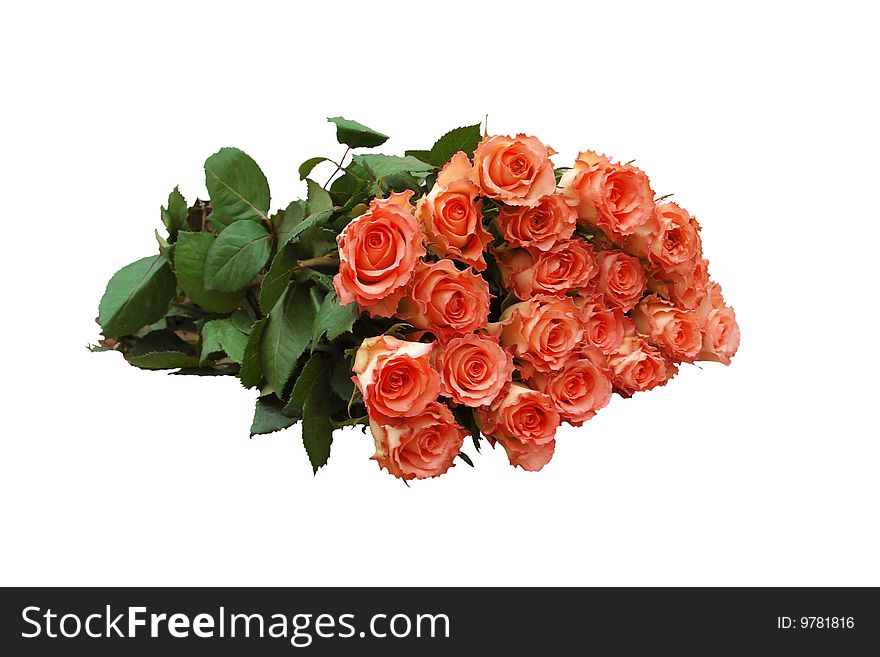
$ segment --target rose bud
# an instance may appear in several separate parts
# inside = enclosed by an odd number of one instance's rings
[[[533,390],[520,383],[512,383],[505,394],[500,396],[491,407],[476,409],[475,416],[478,427],[494,445],[495,441],[500,442],[506,452],[511,465],[520,467],[529,471],[538,471],[551,460],[555,447],[555,433],[560,421],[559,413],[555,410],[552,400],[547,394]]]
[[[429,403],[436,401],[440,386],[439,376],[430,364],[430,355],[434,345],[430,343],[407,342],[387,335],[380,335],[363,341],[356,353],[353,369],[355,375],[352,379],[360,391],[370,416],[381,422],[383,418],[411,417],[420,414]]]
[[[434,365],[440,376],[440,388],[441,394],[460,404],[475,407],[491,404],[512,378],[514,368],[512,358],[499,344],[497,338],[477,333],[451,339],[446,346],[434,351]]]
[[[455,336],[471,333],[486,326],[489,310],[489,290],[487,281],[472,270],[458,270],[450,259],[433,263],[418,263],[406,294],[401,301],[398,317],[418,329],[431,332],[440,343],[445,343]]]
[[[445,405],[432,401],[419,413],[408,418],[381,422],[371,416],[370,427],[376,449],[373,459],[391,474],[404,480],[429,478],[443,474],[453,465],[453,461],[460,451],[467,432],[456,423],[449,409]]]
[[[506,136],[485,137],[475,150],[473,167],[470,177],[484,195],[510,205],[535,207],[543,197],[554,192],[556,184],[553,165],[549,158],[553,151],[536,138],[520,134],[513,138]]]
[[[342,306],[354,302],[372,315],[392,316],[419,259],[426,253],[417,221],[409,201],[413,192],[409,190],[402,193],[393,193],[388,199],[374,199],[366,212],[350,222],[337,239],[340,260],[339,271],[333,279],[333,284]]]
[[[725,305],[720,286],[713,282],[708,285],[707,293],[697,311],[697,317],[703,332],[703,338],[702,347],[697,359],[701,361],[716,361],[728,365],[738,349],[740,340],[740,332],[733,308]]]

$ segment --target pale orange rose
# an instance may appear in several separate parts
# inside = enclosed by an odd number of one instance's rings
[[[434,365],[440,376],[442,394],[457,403],[472,407],[476,407],[491,404],[512,378],[514,367],[511,355],[501,348],[497,339],[486,335],[470,334],[465,336],[454,338],[444,347],[437,350],[434,355]]]
[[[602,354],[606,356],[616,352],[624,336],[624,325],[625,317],[622,309],[612,304],[609,308],[604,302],[604,298],[600,295],[589,297],[575,297],[575,303],[583,310],[584,340],[585,347],[596,349]]]
[[[587,289],[598,271],[595,253],[591,245],[582,239],[573,239],[558,243],[547,251],[541,251],[535,248],[500,248],[493,251],[506,289],[513,292],[520,300],[527,300],[538,294],[548,294],[556,296],[562,296],[571,291]]]
[[[651,219],[623,241],[624,248],[629,252],[649,261],[653,266],[667,272],[686,269],[693,260],[701,255],[702,248],[698,223],[687,211],[674,203],[669,202],[657,206]]]
[[[647,283],[648,289],[682,308],[692,310],[696,309],[706,296],[706,291],[709,284],[708,261],[700,256],[672,271],[667,271],[659,269],[652,269],[649,273]]]
[[[406,342],[387,335],[364,339],[356,353],[353,369],[355,375],[352,379],[360,391],[370,416],[380,422],[388,418],[408,418],[422,413],[429,403],[436,401],[439,393],[440,383],[438,373],[431,367],[430,360],[433,343]]]
[[[383,468],[396,477],[406,480],[430,478],[443,474],[453,466],[454,459],[460,452],[466,433],[464,429],[456,423],[449,409],[445,405],[432,401],[419,413],[408,418],[382,423],[371,417],[370,427],[374,440],[376,451],[372,458]]]
[[[560,418],[549,395],[531,389],[520,383],[512,383],[504,394],[500,396],[492,406],[478,408],[475,412],[475,417],[478,428],[484,433],[493,445],[495,441],[500,442],[506,452],[511,465],[520,467],[528,471],[538,471],[551,460],[555,447],[555,432],[560,422]]]
[[[609,403],[612,393],[612,384],[605,371],[593,361],[586,357],[568,362],[560,371],[545,374],[537,373],[529,380],[533,386],[549,395],[553,401],[556,409],[564,420],[575,426],[579,426],[594,416],[598,410],[604,407]]]
[[[431,252],[442,258],[450,258],[464,262],[481,272],[486,266],[483,251],[484,246],[492,241],[492,237],[482,226],[481,202],[477,200],[479,189],[468,179],[472,166],[466,154],[460,151],[443,167],[431,191],[418,201],[416,213],[424,232],[426,245]]]
[[[637,330],[642,334],[667,357],[677,361],[693,363],[702,348],[703,340],[699,318],[695,312],[682,309],[656,295],[651,295],[641,300],[634,310],[633,317]]]
[[[615,390],[623,396],[628,397],[636,392],[649,390],[665,383],[675,375],[677,367],[673,362],[665,358],[657,348],[648,343],[643,336],[636,332],[635,327],[630,319],[627,323],[625,336],[617,352],[608,358],[609,369]]]
[[[414,192],[408,190],[402,193],[395,193],[386,199],[374,199],[365,213],[350,222],[337,239],[340,260],[339,271],[332,280],[342,306],[356,301],[361,309],[373,315],[392,316],[405,287],[410,280],[415,265],[426,252],[422,242],[422,235],[409,200]]]
[[[543,251],[549,250],[558,242],[570,239],[576,227],[577,215],[574,209],[569,206],[560,194],[550,194],[540,199],[535,207],[501,207],[495,220],[495,224],[503,238],[512,246],[533,247]]]
[[[471,269],[459,270],[451,260],[441,260],[435,263],[418,263],[406,293],[400,303],[398,317],[418,329],[431,332],[442,344],[456,336],[471,333],[486,326],[489,310],[489,290],[487,281]]]
[[[713,282],[708,285],[707,293],[699,307],[696,313],[703,332],[703,338],[702,347],[696,360],[704,361],[716,361],[728,365],[738,349],[740,341],[740,330],[737,324],[733,308],[725,305],[720,286]]]
[[[646,275],[640,261],[636,258],[617,250],[600,250],[597,255],[597,260],[599,267],[596,290],[604,296],[606,303],[618,306],[625,312],[633,308],[643,295],[647,282]]]
[[[633,233],[636,229],[649,221],[654,211],[654,195],[647,177],[642,171],[632,165],[612,163],[606,156],[587,151],[580,153],[572,168],[561,177],[560,186],[568,204],[576,208],[580,220],[587,225],[597,227],[613,239],[617,240],[622,237]]]
[[[487,331],[492,335],[498,336],[502,345],[510,351],[518,368],[527,379],[536,371],[547,372],[561,369],[567,361],[575,357],[582,346],[584,333],[583,314],[571,297],[559,298],[541,295],[512,305],[505,310],[497,323],[489,324]]]
[[[510,205],[535,207],[542,198],[554,192],[556,185],[553,165],[549,158],[553,152],[536,138],[520,134],[513,138],[506,136],[494,136],[484,138],[475,151],[471,179],[481,190],[482,194]]]

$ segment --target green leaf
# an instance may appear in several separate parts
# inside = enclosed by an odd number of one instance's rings
[[[331,418],[331,410],[329,385],[326,378],[321,378],[312,386],[304,404],[302,434],[303,442],[314,473],[328,462],[332,442],[333,424]]]
[[[226,353],[230,359],[237,363],[242,363],[248,339],[248,335],[240,331],[230,319],[209,320],[204,324],[201,331],[202,343],[200,362],[204,363],[211,354],[222,351]]]
[[[355,155],[352,159],[354,163],[364,167],[370,171],[377,180],[384,177],[402,173],[419,174],[427,174],[433,170],[434,166],[424,162],[414,157],[408,156],[403,157],[380,154],[369,154],[365,155]]]
[[[168,262],[160,254],[143,258],[120,269],[110,280],[99,304],[99,323],[106,338],[114,339],[131,333],[162,318],[169,307],[176,291],[175,277]]]
[[[230,322],[228,325],[224,325],[220,337],[220,343],[226,353],[233,362],[241,364],[243,361],[247,344],[249,338],[248,334],[244,333],[239,330]]]
[[[259,304],[263,313],[268,315],[286,289],[294,272],[298,269],[298,260],[293,249],[289,247],[285,247],[279,250],[261,284],[259,299]]]
[[[138,341],[131,349],[126,356],[127,361],[134,366],[144,369],[173,369],[199,366],[199,359],[195,357],[193,348],[171,331],[165,330],[158,330],[149,333]]]
[[[374,130],[355,121],[346,119],[341,117],[332,117],[327,120],[333,123],[337,126],[337,140],[340,144],[344,144],[352,148],[357,148],[362,147],[369,148],[378,146],[384,143],[389,137],[384,134]]]
[[[249,335],[255,322],[254,318],[244,309],[238,309],[229,317],[233,324],[238,330],[246,335]]]
[[[297,242],[300,234],[316,226],[323,226],[332,216],[334,212],[332,209],[310,215],[290,229],[285,236],[286,241],[283,243],[288,244]]]
[[[331,229],[320,226],[315,226],[302,232],[297,239],[295,246],[295,251],[300,259],[307,259],[319,257],[337,251],[337,233]]]
[[[433,159],[432,154],[430,150],[406,150],[405,153],[406,156],[414,157],[424,162],[428,163],[433,164]]]
[[[173,241],[179,231],[183,230],[187,227],[187,223],[189,211],[185,199],[179,191],[177,185],[168,196],[167,207],[161,207],[161,219]]]
[[[254,323],[251,329],[246,345],[239,373],[239,377],[243,386],[247,388],[252,388],[260,385],[263,375],[260,355],[262,339],[268,319],[261,319]]]
[[[283,212],[283,216],[277,228],[278,240],[278,248],[279,250],[289,242],[292,238],[292,233],[295,227],[304,220],[306,212],[306,206],[305,202],[301,200],[291,202]]]
[[[312,269],[304,269],[296,274],[295,279],[300,282],[312,281],[326,292],[334,289],[332,277],[322,272]]]
[[[240,290],[246,287],[260,271],[268,259],[271,251],[270,235],[262,225],[251,221],[241,220],[228,226],[209,248],[205,262],[205,284],[207,289],[230,292]]]
[[[457,128],[447,133],[437,140],[430,151],[406,151],[406,156],[412,156],[438,167],[444,166],[458,151],[464,151],[469,158],[473,157],[474,152],[482,137],[479,124]]]
[[[343,333],[351,331],[354,323],[360,313],[359,305],[355,302],[340,306],[339,300],[335,291],[331,291],[326,296],[315,318],[312,336],[312,341],[315,345],[326,332],[328,341],[332,341]]]
[[[212,206],[210,221],[220,231],[234,222],[245,219],[255,221],[268,221],[268,213],[270,205],[270,193],[268,183],[262,171],[250,156],[236,148],[223,148],[208,158],[205,163],[206,183]]]
[[[298,170],[300,178],[300,180],[306,179],[315,167],[322,162],[329,161],[329,159],[325,157],[314,157],[307,160],[301,164]]]
[[[295,381],[291,394],[290,400],[282,411],[287,415],[301,418],[306,400],[314,386],[319,385],[321,381],[325,379],[330,365],[329,360],[318,352],[312,354]]]
[[[354,392],[354,384],[352,380],[353,373],[349,359],[343,357],[336,360],[329,381],[332,391],[347,404],[351,399]]]
[[[373,181],[372,173],[364,167],[355,163],[351,163],[345,168],[346,174],[337,178],[331,183],[329,190],[331,197],[336,205],[352,207],[358,203],[368,199],[370,186]]]
[[[294,284],[287,289],[270,313],[267,326],[263,334],[260,350],[261,364],[264,375],[269,384],[280,394],[283,390],[295,367],[298,360],[308,345],[311,335],[314,318],[314,311],[310,298],[308,285],[298,285]]]
[[[220,341],[220,325],[230,320],[212,320],[207,322],[202,326],[201,333],[201,344],[200,365],[208,360],[211,354],[223,351]]]
[[[175,247],[174,260],[178,281],[185,294],[195,303],[206,310],[219,313],[228,313],[240,306],[242,295],[239,293],[229,293],[210,290],[205,289],[204,274],[205,262],[209,249],[216,239],[208,233],[180,232]]]
[[[311,215],[332,209],[333,205],[330,194],[314,181],[307,178],[307,214]]]
[[[278,431],[289,427],[295,424],[298,420],[295,418],[287,417],[281,412],[282,404],[273,394],[268,396],[259,398],[256,403],[254,416],[250,432],[250,436],[266,434]]]

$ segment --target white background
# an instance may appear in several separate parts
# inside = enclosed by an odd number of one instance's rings
[[[877,347],[878,129],[876,18],[860,3],[715,3],[446,2],[16,3],[5,8],[2,29],[2,189],[3,373],[0,496],[0,584],[218,585],[465,584],[486,585],[851,585],[880,584],[878,509]],[[488,118],[491,133],[532,133],[557,149],[559,166],[589,146],[647,170],[658,194],[670,193],[701,220],[706,255],[742,325],[742,347],[732,366],[687,367],[664,389],[614,402],[581,430],[562,429],[555,458],[539,475],[512,469],[500,450],[475,456],[476,470],[460,464],[446,476],[407,488],[370,462],[371,440],[355,430],[336,436],[329,466],[313,478],[296,430],[248,440],[254,394],[230,378],[175,377],[132,369],[116,354],[90,354],[84,346],[99,336],[94,319],[106,281],[119,267],[154,252],[160,205],[176,183],[189,200],[205,195],[202,162],[222,145],[236,145],[252,155],[268,175],[276,208],[305,192],[295,169],[307,157],[342,153],[326,117],[341,114],[393,135],[384,152],[427,147],[445,130]]]

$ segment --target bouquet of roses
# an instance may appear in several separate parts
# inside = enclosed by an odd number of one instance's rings
[[[473,466],[462,448],[468,434],[479,451],[481,439],[501,444],[511,464],[535,472],[551,461],[560,422],[580,426],[608,404],[614,392],[624,397],[667,383],[681,363],[708,360],[729,364],[740,340],[734,313],[709,275],[697,221],[679,205],[656,198],[646,175],[631,163],[621,164],[587,150],[568,168],[555,168],[550,158],[555,152],[533,136],[483,136],[478,125],[452,130],[427,149],[402,155],[356,154],[346,163],[350,150],[380,146],[388,137],[359,123],[336,117],[337,140],[348,147],[339,163],[319,156],[302,163],[298,174],[307,181],[307,196],[272,214],[268,182],[256,163],[240,149],[223,148],[204,163],[209,200],[188,205],[176,187],[160,213],[168,236],[157,235],[159,254],[133,262],[111,277],[97,317],[105,338],[93,350],[119,350],[132,365],[184,374],[237,376],[245,387],[260,390],[250,435],[270,433],[302,421],[303,444],[315,472],[328,461],[334,429],[351,425],[369,425],[379,466],[403,480],[444,474],[458,457]],[[336,167],[323,187],[310,177],[318,166]]]

